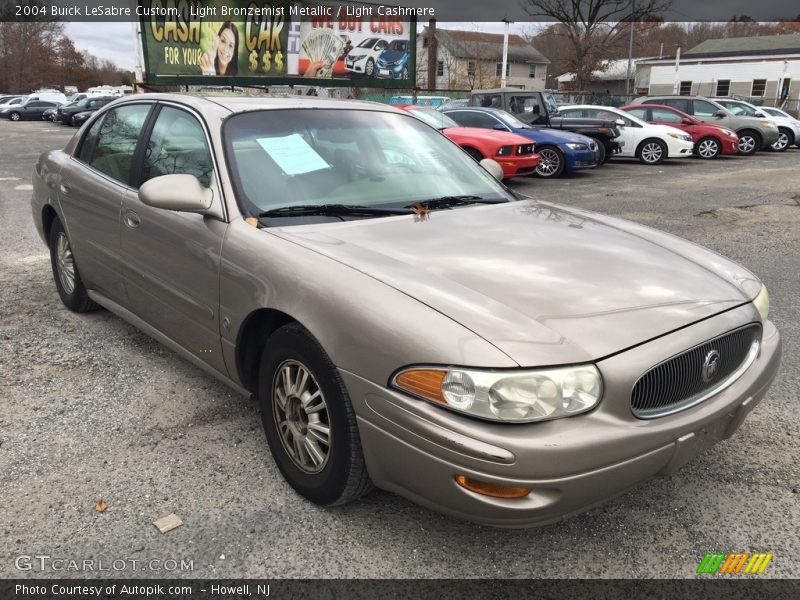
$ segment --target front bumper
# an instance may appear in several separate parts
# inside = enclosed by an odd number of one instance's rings
[[[363,449],[370,476],[378,487],[400,494],[420,504],[460,518],[500,527],[522,527],[543,525],[589,509],[654,476],[667,475],[721,439],[730,437],[767,392],[780,364],[780,336],[773,325],[766,322],[759,357],[735,383],[703,403],[670,416],[645,421],[635,418],[630,411],[630,390],[635,379],[652,364],[654,355],[669,355],[686,348],[686,331],[674,333],[597,363],[606,380],[604,401],[592,412],[574,417],[535,424],[517,425],[484,422],[466,418],[377,385],[348,372],[341,372],[356,410]],[[512,500],[484,496],[460,487],[453,478],[459,475],[498,485],[530,487],[533,491],[524,498]],[[731,327],[733,312],[741,317],[744,307],[692,327],[694,337],[708,339]]]
[[[530,175],[534,174],[539,163],[539,155],[535,153],[529,155],[520,157],[514,156],[504,156],[500,157],[496,156],[492,158],[503,167],[504,178],[508,178],[518,176]]]
[[[600,157],[599,150],[580,150],[576,151],[562,147],[565,159],[565,171],[572,171],[580,169],[593,168],[598,166]]]
[[[382,66],[376,63],[375,71],[375,75],[379,78],[385,78],[396,79],[401,78],[404,66],[403,64],[394,65],[386,66]]]
[[[724,137],[722,140],[722,149],[721,153],[725,155],[734,155],[738,154],[739,150],[738,141],[738,137],[736,138]]]
[[[694,150],[694,142],[691,140],[682,140],[669,137],[667,141],[668,151],[668,158],[690,157],[693,156]]]

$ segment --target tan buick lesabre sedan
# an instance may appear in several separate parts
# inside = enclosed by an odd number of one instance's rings
[[[413,116],[383,105],[310,99],[195,98],[176,95],[141,95],[113,102],[93,117],[64,149],[44,153],[35,166],[32,211],[39,232],[50,248],[55,285],[64,304],[77,313],[105,307],[239,391],[258,397],[268,444],[283,476],[301,496],[325,506],[358,499],[375,485],[446,513],[496,526],[537,526],[589,508],[652,476],[668,474],[718,440],[731,436],[766,392],[778,369],[781,338],[768,319],[768,291],[752,273],[719,255],[672,236],[630,222],[514,195],[462,150]]]

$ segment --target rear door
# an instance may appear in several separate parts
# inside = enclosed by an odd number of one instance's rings
[[[221,250],[228,223],[210,216],[150,207],[139,201],[137,189],[127,189],[123,201],[121,235],[121,250],[124,261],[125,286],[132,311],[165,335],[223,374],[227,374],[221,351],[219,319],[219,274]],[[181,106],[162,104],[150,124],[137,162],[135,188],[152,178],[172,174],[191,174],[198,178],[201,184],[213,190],[216,201],[222,200],[212,157],[211,146],[203,124],[198,115]]]
[[[58,178],[53,180],[53,184],[58,186],[58,199],[65,221],[65,225],[81,276],[87,288],[95,290],[120,303],[124,301],[124,289],[122,285],[122,264],[119,233],[122,198],[130,183],[133,154],[145,121],[152,105],[148,103],[121,106],[109,111],[93,123],[80,142],[75,153],[61,170]]]

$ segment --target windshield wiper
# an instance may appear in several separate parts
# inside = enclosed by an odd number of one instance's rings
[[[265,211],[258,214],[258,218],[275,217],[308,216],[314,216],[318,215],[329,216],[371,216],[404,215],[410,214],[413,212],[406,208],[387,208],[353,205],[331,204],[323,204],[321,205],[305,205],[285,206]]]
[[[473,195],[461,195],[457,196],[444,196],[425,200],[421,200],[405,207],[410,208],[421,205],[431,210],[453,206],[458,206],[470,204],[495,204],[509,202],[505,199],[488,199]]]

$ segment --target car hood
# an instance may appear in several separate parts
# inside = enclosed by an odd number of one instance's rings
[[[497,205],[472,206],[431,212],[427,218],[404,216],[361,220],[342,223],[273,228],[267,231],[349,266],[416,299],[480,335],[522,366],[572,363],[597,360],[747,302],[756,296],[762,284],[748,270],[716,254],[681,239],[634,223],[546,203],[523,201]],[[401,325],[402,315],[388,315]]]
[[[403,58],[407,53],[404,51],[384,51],[379,55],[379,59],[389,63],[397,61]]]
[[[581,143],[588,144],[592,140],[586,136],[569,131],[547,128],[537,128],[523,128],[514,130],[514,133],[526,136],[538,143],[551,143],[555,144],[574,143]]]

